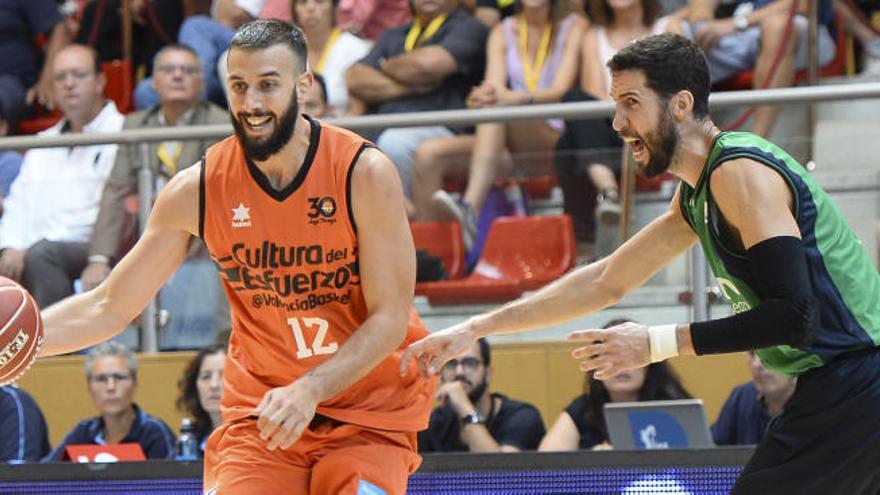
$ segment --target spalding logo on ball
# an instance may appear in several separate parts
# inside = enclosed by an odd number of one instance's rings
[[[43,341],[43,326],[38,307],[33,299],[27,291],[15,282],[5,277],[0,277],[0,371],[0,386],[7,385],[16,381],[28,370],[35,360]]]

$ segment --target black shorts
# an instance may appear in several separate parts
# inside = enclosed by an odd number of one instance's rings
[[[799,377],[795,392],[785,409],[770,425],[766,434],[735,484],[732,493],[741,494],[880,494],[880,349],[875,348],[842,356]]]

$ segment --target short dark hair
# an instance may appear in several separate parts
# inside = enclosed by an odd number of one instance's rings
[[[489,343],[485,337],[484,337],[477,340],[479,345],[481,358],[485,367],[489,367],[491,360],[491,355]]]
[[[607,64],[612,73],[630,70],[638,70],[644,73],[648,86],[665,101],[679,91],[684,90],[691,92],[694,98],[693,115],[700,120],[708,116],[708,98],[710,90],[709,72],[704,54],[697,44],[682,36],[670,32],[647,37],[632,43],[618,52]]]
[[[199,57],[197,52],[189,45],[182,43],[172,43],[163,46],[161,49],[157,51],[153,58],[153,71],[158,64],[159,59],[167,53],[171,51],[183,51],[188,53],[195,58],[201,67],[201,60]]]
[[[319,73],[313,71],[313,77],[316,84],[320,87],[324,104],[328,104],[328,96],[326,82],[324,77]]]
[[[246,50],[262,50],[278,44],[283,44],[289,47],[295,56],[298,73],[303,72],[307,66],[307,46],[304,34],[299,28],[291,24],[275,19],[258,19],[242,25],[235,34],[230,44],[230,49],[235,48]]]

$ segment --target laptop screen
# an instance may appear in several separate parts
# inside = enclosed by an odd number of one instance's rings
[[[617,449],[705,448],[714,446],[706,419],[702,401],[698,399],[631,402],[625,403],[609,403],[604,406],[605,417],[611,443]]]

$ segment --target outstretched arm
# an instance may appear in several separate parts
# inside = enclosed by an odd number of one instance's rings
[[[677,193],[668,210],[616,250],[611,256],[576,270],[530,295],[507,304],[486,314],[476,316],[460,324],[435,333],[410,346],[401,364],[403,371],[410,358],[417,357],[422,375],[438,373],[442,364],[462,352],[475,340],[486,335],[520,332],[555,325],[615,304],[626,294],[642,284],[696,242],[696,237],[681,215]]]
[[[293,444],[312,419],[317,404],[344,391],[363,377],[398,347],[406,336],[415,282],[415,249],[405,214],[402,188],[395,168],[388,158],[376,149],[369,148],[360,155],[352,177],[352,208],[357,228],[360,277],[368,313],[367,319],[333,355],[288,386],[270,389],[258,407],[258,425],[269,449],[286,448]]]
[[[43,310],[42,316],[45,327],[45,338],[41,353],[41,357],[75,351],[105,340],[117,334],[138,315],[185,258],[191,235],[198,231],[199,166],[193,166],[174,177],[160,194],[143,235],[129,253],[114,269],[106,280],[93,290],[68,298]]]
[[[726,161],[711,175],[710,188],[721,213],[720,221],[732,238],[738,239],[746,254],[760,292],[761,301],[753,308],[729,317],[697,323],[651,327],[630,323],[604,330],[586,330],[572,333],[572,338],[589,342],[571,353],[577,359],[583,359],[581,370],[596,370],[597,379],[606,379],[626,370],[678,355],[686,355],[735,352],[779,345],[801,346],[809,343],[820,317],[813,293],[800,231],[793,212],[795,208],[792,193],[783,177],[771,168],[748,159]]]

